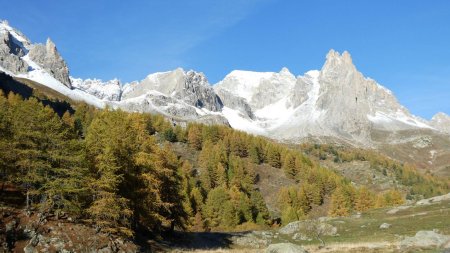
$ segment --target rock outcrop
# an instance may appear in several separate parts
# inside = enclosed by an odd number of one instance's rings
[[[48,38],[45,45],[41,44],[37,44],[32,46],[29,53],[29,58],[34,62],[44,69],[56,79],[71,89],[71,83],[69,75],[69,70],[64,60],[59,53],[57,49],[55,44]]]
[[[156,91],[166,96],[178,99],[201,110],[203,108],[213,112],[217,112],[221,110],[223,106],[222,102],[208,82],[203,73],[196,72],[191,70],[186,72],[180,68],[173,71],[156,73],[150,75],[139,83],[133,83],[124,87],[123,96],[124,100],[138,97],[148,93]]]
[[[447,248],[447,250],[450,246],[450,236],[441,234],[436,231],[418,231],[415,236],[406,238],[400,242],[400,247],[403,248]]]
[[[237,96],[227,90],[221,88],[216,86],[214,90],[220,98],[224,106],[236,110],[240,112],[244,115],[251,119],[254,119],[255,117],[251,108],[245,99]]]
[[[432,126],[441,131],[445,133],[450,134],[450,116],[444,113],[440,112],[433,116],[433,117],[430,122],[431,126]]]
[[[9,26],[7,22],[4,21],[0,23],[0,66],[6,70],[16,74],[26,73],[28,69],[28,64],[21,59],[27,52],[27,49],[25,48],[25,44],[28,45],[28,42],[25,38],[21,41],[15,38],[12,33],[18,34],[18,32],[14,30]]]

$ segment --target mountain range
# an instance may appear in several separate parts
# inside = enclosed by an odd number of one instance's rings
[[[75,101],[81,101],[99,108],[109,107],[138,112],[160,113],[177,122],[195,121],[210,124],[225,124],[237,129],[289,143],[299,143],[312,138],[316,140],[344,142],[356,146],[377,148],[389,155],[429,166],[443,167],[450,154],[450,116],[444,113],[438,113],[429,121],[411,114],[408,109],[401,105],[391,91],[359,72],[353,63],[351,55],[346,51],[341,54],[333,50],[328,53],[323,67],[319,70],[311,70],[300,76],[293,75],[286,67],[279,72],[256,72],[239,70],[231,71],[222,81],[212,85],[203,73],[191,70],[187,71],[180,68],[170,71],[150,74],[145,79],[124,84],[116,79],[104,82],[98,79],[81,79],[70,76],[69,68],[52,41],[48,39],[45,44],[34,44],[23,34],[9,25],[7,21],[1,21],[0,26],[0,71],[16,78],[27,79],[43,85]],[[412,148],[408,154],[400,154],[405,145]],[[416,155],[412,149],[420,150]]]

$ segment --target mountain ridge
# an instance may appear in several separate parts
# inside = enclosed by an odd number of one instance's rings
[[[341,54],[332,49],[327,54],[323,67],[319,70],[308,71],[304,75],[294,76],[286,67],[277,72],[259,72],[240,70],[235,70],[226,75],[223,80],[211,85],[203,73],[179,68],[172,71],[152,73],[142,80],[123,84],[118,80],[102,81],[98,79],[80,79],[69,76],[69,68],[57,50],[56,46],[49,38],[46,44],[33,44],[22,34],[3,20],[0,24],[0,33],[3,38],[0,42],[0,70],[12,76],[29,79],[43,84],[75,100],[82,101],[100,108],[107,106],[128,111],[151,112],[160,113],[175,119],[216,124],[228,124],[237,129],[283,141],[299,142],[312,136],[336,137],[363,146],[373,146],[372,134],[375,129],[391,132],[414,129],[430,129],[447,135],[450,131],[450,119],[440,114],[435,119],[428,121],[412,114],[399,103],[392,91],[379,84],[373,79],[365,77],[355,66],[349,52],[345,51]]]

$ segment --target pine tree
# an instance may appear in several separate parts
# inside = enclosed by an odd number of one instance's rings
[[[350,211],[350,205],[351,203],[344,189],[342,188],[337,188],[331,197],[331,203],[329,211],[329,215],[335,217],[340,217],[349,215]]]
[[[267,223],[270,218],[270,214],[266,204],[261,194],[258,190],[252,190],[250,194],[250,198],[252,205],[252,210],[253,218],[256,222],[257,224],[264,225]]]
[[[229,202],[230,197],[224,187],[218,187],[211,190],[208,194],[207,199],[205,203],[205,208],[204,212],[208,220],[211,227],[215,227],[219,226],[223,221],[224,223],[224,218],[225,206],[227,202],[232,206]],[[227,216],[227,222],[232,223],[234,222],[234,218],[230,218]],[[235,210],[226,210],[230,212],[233,211],[233,216]],[[228,209],[232,208],[228,206]]]
[[[294,155],[290,153],[288,153],[285,157],[283,163],[282,168],[286,175],[287,175],[292,178],[294,178],[295,177],[297,173],[297,169]]]
[[[375,196],[365,187],[361,187],[361,188],[357,190],[356,196],[355,198],[354,209],[361,212],[367,211],[375,206]]]
[[[280,168],[281,166],[281,159],[280,154],[276,147],[273,145],[269,145],[271,144],[267,145],[266,154],[265,156],[266,158],[267,163],[271,166],[276,168]]]
[[[299,220],[296,212],[293,207],[289,206],[283,210],[282,211],[281,217],[281,221],[283,225],[286,225],[291,222]]]
[[[204,202],[204,198],[201,192],[200,188],[196,187],[194,188],[193,188],[190,194],[190,198],[192,205],[193,210],[197,213],[197,212],[201,212],[203,207]]]
[[[190,124],[188,127],[188,133],[187,137],[189,145],[193,148],[197,150],[200,150],[202,147],[202,132],[200,126],[195,124]]]

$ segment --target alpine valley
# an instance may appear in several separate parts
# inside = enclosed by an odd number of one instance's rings
[[[81,101],[99,108],[108,107],[133,112],[158,113],[178,122],[187,122],[192,121],[210,124],[223,124],[250,133],[265,136],[285,143],[300,143],[313,140],[323,143],[336,143],[376,149],[396,159],[416,164],[423,169],[431,169],[436,172],[448,175],[450,169],[446,167],[450,159],[450,116],[444,113],[438,113],[429,121],[411,114],[408,109],[401,105],[391,91],[359,72],[352,61],[351,55],[346,51],[341,54],[333,50],[328,51],[322,70],[311,70],[300,76],[295,76],[285,67],[279,72],[257,72],[238,70],[233,71],[217,84],[210,84],[203,73],[192,70],[186,71],[180,68],[171,71],[154,73],[142,80],[123,84],[118,80],[103,81],[98,79],[81,79],[70,76],[69,69],[53,42],[49,38],[45,45],[32,43],[20,32],[10,26],[6,20],[0,24],[0,71],[15,78],[30,80],[47,87],[74,101]]]
[[[284,67],[278,72],[232,71],[216,84],[210,84],[204,73],[191,70],[178,69],[150,74],[142,80],[124,83],[117,79],[107,81],[72,77],[68,65],[50,38],[43,44],[35,44],[6,21],[0,21],[0,219],[0,252],[85,252],[139,252],[180,251],[199,252],[232,248],[230,252],[326,252],[409,252],[450,247],[450,116],[439,111],[430,121],[414,115],[398,102],[393,92],[358,71],[349,52],[329,51],[320,70],[312,70],[297,76]],[[417,217],[417,222],[411,225],[411,217]]]

